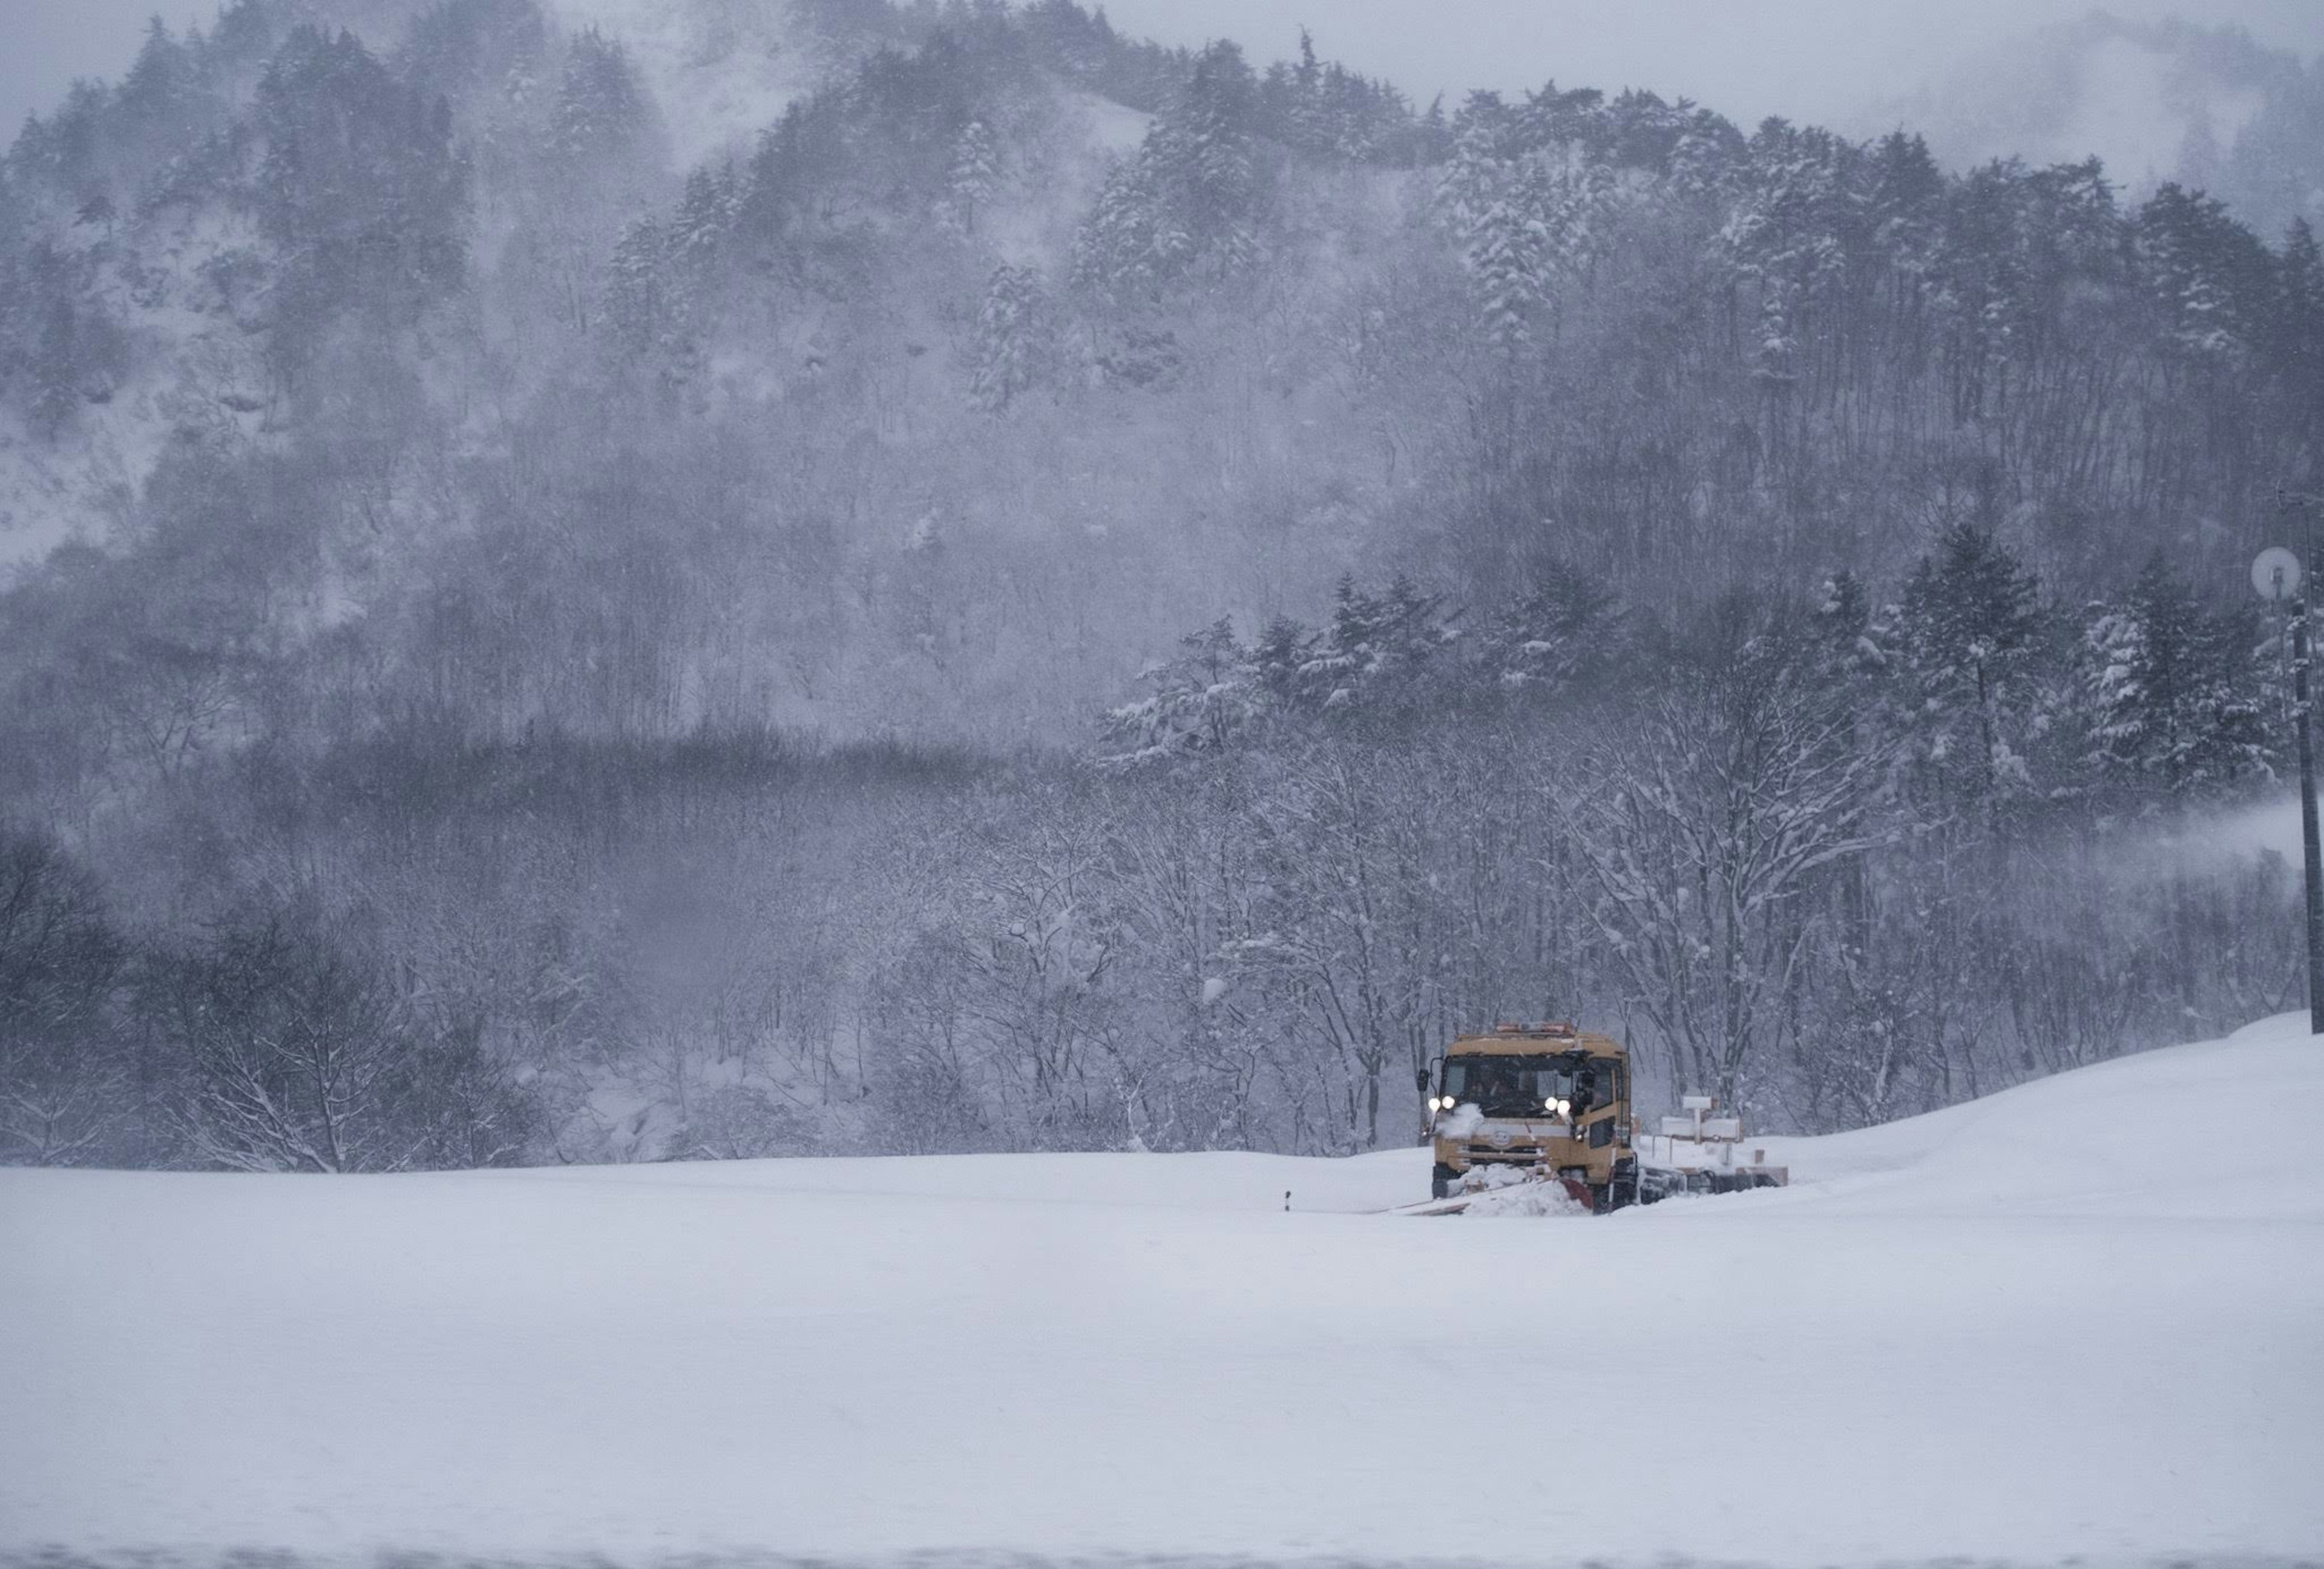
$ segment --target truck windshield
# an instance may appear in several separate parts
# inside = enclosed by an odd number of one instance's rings
[[[1610,1059],[1594,1059],[1579,1053],[1552,1057],[1475,1057],[1449,1058],[1443,1068],[1443,1093],[1460,1103],[1474,1103],[1488,1116],[1542,1115],[1551,1100],[1571,1101],[1575,1113],[1609,1103],[1619,1095],[1619,1064]]]

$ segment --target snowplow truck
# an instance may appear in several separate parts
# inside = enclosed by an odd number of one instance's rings
[[[1434,1156],[1431,1200],[1455,1202],[1416,1208],[1416,1213],[1455,1213],[1471,1190],[1510,1178],[1559,1182],[1572,1197],[1598,1214],[1682,1193],[1722,1193],[1788,1184],[1788,1172],[1744,1139],[1740,1117],[1719,1114],[1711,1096],[1686,1095],[1683,1115],[1663,1117],[1659,1134],[1641,1140],[1632,1107],[1633,1089],[1627,1048],[1613,1039],[1565,1023],[1504,1024],[1489,1032],[1460,1037],[1416,1079],[1425,1103]]]
[[[1516,1168],[1523,1177],[1559,1181],[1574,1199],[1602,1214],[1641,1198],[1628,1051],[1611,1038],[1558,1023],[1499,1023],[1490,1032],[1461,1036],[1419,1076],[1434,1149],[1433,1198],[1449,1198],[1493,1168]]]

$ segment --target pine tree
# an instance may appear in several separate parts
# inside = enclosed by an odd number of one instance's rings
[[[680,333],[682,295],[672,262],[673,235],[663,226],[647,217],[630,224],[616,246],[607,277],[605,318],[626,346],[637,354],[675,346]]]
[[[972,121],[963,129],[953,151],[943,208],[944,222],[961,235],[974,235],[979,217],[992,200],[1000,186],[999,153],[991,132],[982,120]]]
[[[1155,179],[1155,162],[1142,152],[1115,164],[1102,183],[1091,215],[1076,235],[1073,277],[1076,287],[1119,303],[1149,294],[1175,272],[1186,246],[1183,235],[1165,239],[1168,225]]]
[[[1915,737],[1948,793],[1963,796],[1990,812],[2003,797],[2029,785],[2025,760],[2015,745],[2019,725],[2031,706],[2034,669],[2043,638],[2037,581],[1989,531],[1962,522],[1946,530],[1934,554],[1923,557],[1907,582],[1897,623],[1902,652],[1920,705]]]
[[[689,173],[680,202],[669,227],[669,247],[670,254],[690,266],[705,266],[722,246],[734,227],[740,199],[739,177],[731,161],[716,170],[699,166]]]
[[[1425,169],[1449,157],[1452,140],[1451,128],[1443,110],[1443,98],[1441,94],[1434,97],[1414,130],[1411,161]]]
[[[2247,629],[2202,611],[2191,591],[2158,553],[2144,568],[2123,600],[2096,617],[2087,632],[2093,760],[2105,768],[2177,797],[2263,772],[2267,763],[2266,734]]]
[[[1535,588],[1496,617],[1485,639],[1482,655],[1489,675],[1507,691],[1523,690],[1543,696],[1561,694],[1596,680],[1620,658],[1624,638],[1623,614],[1609,586],[1560,561],[1550,563]]]
[[[1666,189],[1683,201],[1704,201],[1720,195],[1728,186],[1732,171],[1732,160],[1712,126],[1693,123],[1680,135],[1672,151]]]
[[[1003,264],[992,273],[979,317],[972,365],[971,400],[978,408],[995,414],[1002,411],[1036,383],[1043,348],[1042,293],[1038,274],[1028,268],[1020,269]]]
[[[49,305],[32,345],[29,376],[33,428],[52,440],[70,421],[82,404],[82,377],[76,311],[71,301],[59,298]]]
[[[33,429],[51,439],[72,419],[81,403],[76,316],[87,285],[83,268],[73,254],[43,239],[30,246],[4,278],[9,286],[0,299],[0,372],[12,381],[21,379]]]
[[[172,38],[159,16],[151,19],[142,51],[115,96],[115,107],[137,134],[148,136],[186,134],[198,88],[197,70],[185,45]]]
[[[1247,266],[1256,252],[1252,228],[1255,174],[1250,131],[1254,89],[1250,71],[1236,45],[1221,41],[1200,53],[1180,105],[1164,123],[1156,149],[1176,201],[1177,217],[1196,255],[1208,255],[1221,275]]]
[[[1317,634],[1293,618],[1279,614],[1268,620],[1250,650],[1250,662],[1260,686],[1273,702],[1286,709],[1299,709],[1322,701],[1308,670]]]
[[[646,129],[650,113],[645,94],[624,47],[619,42],[607,40],[592,25],[575,36],[568,51],[551,113],[550,143],[559,159],[575,171],[586,172],[622,156]]]
[[[2273,318],[2265,338],[2272,378],[2285,399],[2287,415],[2293,426],[2311,432],[2324,426],[2324,257],[2313,231],[2304,219],[2293,220],[2276,263],[2277,280],[2273,293]]]
[[[1918,276],[1932,268],[1945,187],[1943,175],[1923,137],[1896,131],[1884,137],[1875,147],[1868,206],[1875,240],[1897,271]]]
[[[1314,155],[1333,151],[1323,100],[1323,76],[1308,30],[1303,25],[1299,30],[1299,61],[1292,69],[1292,104],[1287,130],[1290,143]]]
[[[1479,219],[1464,259],[1478,295],[1480,330],[1485,340],[1505,356],[1512,355],[1533,338],[1533,324],[1544,304],[1543,274],[1546,234],[1540,223],[1525,211],[1521,198],[1514,193],[1494,202]]]
[[[1300,674],[1311,692],[1321,692],[1323,708],[1395,713],[1408,709],[1420,697],[1440,653],[1452,643],[1456,635],[1441,616],[1442,597],[1423,594],[1410,578],[1399,573],[1381,595],[1370,594],[1346,576],[1337,585],[1332,623],[1317,646],[1311,650]]]
[[[1508,177],[1499,149],[1492,112],[1499,101],[1484,94],[1485,102],[1473,101],[1462,114],[1456,137],[1435,190],[1436,211],[1464,247],[1473,245],[1480,224],[1499,201]]]
[[[1147,698],[1108,711],[1102,726],[1108,743],[1123,749],[1105,760],[1119,766],[1192,754],[1215,754],[1230,749],[1260,719],[1268,700],[1252,652],[1237,641],[1231,619],[1223,618],[1182,641],[1177,659],[1146,670],[1141,678],[1153,688]]]
[[[275,352],[294,364],[323,319],[354,307],[391,315],[411,312],[461,281],[466,264],[467,170],[452,138],[448,108],[394,79],[351,34],[295,29],[258,84],[254,118],[264,149],[254,185],[260,228],[279,250],[284,266],[273,291]]]
[[[1256,162],[1251,130],[1259,91],[1237,47],[1220,42],[1203,51],[1173,107],[1148,131],[1137,153],[1111,170],[1091,217],[1076,236],[1073,278],[1076,286],[1120,303],[1150,297],[1204,267],[1214,280],[1246,270],[1258,256]]]
[[[2264,246],[2214,198],[2167,183],[2138,211],[2135,228],[2138,258],[2147,286],[2161,313],[2164,332],[2187,361],[2225,368],[2237,365],[2259,339],[2274,264]]]
[[[1823,667],[1831,672],[1870,672],[1889,665],[1888,628],[1875,620],[1870,592],[1856,573],[1842,569],[1825,581],[1814,609],[1812,629]]]

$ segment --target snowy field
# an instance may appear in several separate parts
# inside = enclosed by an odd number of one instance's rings
[[[2311,1152],[2324,1103],[2324,1045],[2285,1019],[2217,1042],[2126,1059],[1883,1130],[1780,1143],[1795,1186],[1594,1218],[1424,1220],[1372,1213],[1425,1194],[1425,1150],[1333,1162],[1228,1155],[792,1161],[366,1178],[0,1172],[0,1549],[272,1546],[327,1555],[397,1549],[541,1557],[589,1550],[635,1560],[724,1548],[862,1559],[943,1551],[1644,1563],[1676,1556],[1803,1565],[1960,1556],[2029,1563],[2292,1560],[2324,1552],[2324,1183]]]

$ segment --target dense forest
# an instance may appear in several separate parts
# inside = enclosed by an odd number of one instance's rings
[[[1315,52],[1268,64],[1130,40],[1074,0],[794,0],[769,54],[798,89],[706,162],[675,166],[670,111],[623,41],[520,0],[232,0],[205,32],[152,31],[129,70],[25,125],[0,170],[0,467],[134,458],[79,496],[78,537],[15,571],[0,594],[0,1159],[314,1170],[871,1150],[1238,1147],[1343,1153],[1415,1136],[1414,1072],[1458,1029],[1568,1016],[1628,1038],[1662,1093],[1710,1088],[1766,1126],[1829,1129],[1893,1118],[2125,1050],[2217,1032],[2299,1001],[2295,872],[2215,844],[2208,825],[2285,790],[2288,651],[2245,578],[2255,549],[2305,532],[2324,424],[2324,255],[2303,220],[2262,234],[2200,189],[2125,197],[2097,162],[1945,169],[1909,129],[1860,143],[1774,119],[1748,131],[1693,103],[1572,88],[1420,106]]]

